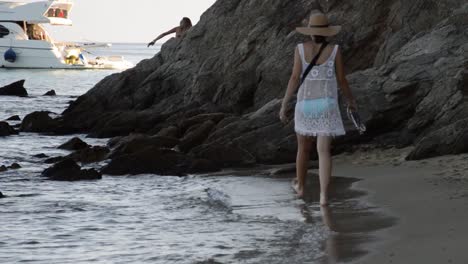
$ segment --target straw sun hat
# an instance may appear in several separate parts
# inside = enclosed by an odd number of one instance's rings
[[[308,26],[304,27],[300,27],[296,28],[296,31],[300,33],[305,35],[326,36],[333,36],[339,33],[341,29],[341,26],[331,26],[326,15],[322,13],[312,13],[310,16]]]

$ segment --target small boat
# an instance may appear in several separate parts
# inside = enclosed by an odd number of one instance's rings
[[[111,56],[89,57],[89,49],[111,46],[109,44],[89,43],[87,44],[55,42],[42,25],[47,24],[61,26],[71,26],[72,22],[69,18],[70,11],[72,10],[73,2],[69,0],[46,0],[35,2],[14,2],[0,1],[0,68],[54,69],[124,69],[133,67],[133,64],[127,61],[121,56]]]

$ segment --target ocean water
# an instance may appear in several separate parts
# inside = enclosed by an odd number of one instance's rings
[[[254,171],[244,176],[233,174],[178,177],[163,177],[156,175],[149,175],[114,177],[106,176],[99,181],[69,183],[48,181],[39,176],[48,165],[34,155],[43,153],[51,157],[69,154],[56,148],[72,136],[49,136],[23,132],[20,135],[0,138],[0,165],[9,165],[17,161],[23,168],[0,173],[0,190],[7,197],[0,200],[0,263],[222,263],[334,263],[338,261],[350,262],[366,252],[356,247],[372,236],[358,228],[331,228],[330,222],[341,220],[342,224],[359,220],[360,224],[367,225],[370,220],[366,217],[372,208],[356,200],[345,196],[335,201],[329,212],[321,210],[315,201],[307,203],[295,198],[290,186],[290,180],[263,176]],[[0,86],[25,78],[30,98],[21,98],[0,96],[0,121],[16,114],[22,117],[33,111],[46,110],[59,114],[66,108],[69,102],[93,87],[99,80],[117,71],[103,70],[10,70],[0,69]],[[134,63],[154,55],[159,48],[148,49],[142,44],[116,44],[110,49],[94,51],[100,55],[122,55]],[[93,145],[105,145],[107,140],[86,138],[86,135],[74,135]],[[57,93],[57,97],[43,97],[44,93],[53,88]]]
[[[4,69],[0,69],[0,87],[18,80],[26,79],[25,85],[31,97],[25,98],[17,98],[13,97],[9,98],[4,97],[0,99],[0,121],[13,115],[18,115],[23,116],[33,111],[44,110],[48,110],[55,113],[59,113],[65,109],[70,101],[83,94],[94,86],[95,84],[106,76],[119,71],[120,70],[56,70]],[[88,56],[121,55],[127,60],[135,64],[144,59],[151,58],[159,51],[160,46],[148,48],[143,44],[113,44],[111,48],[101,48],[88,50],[93,54]],[[55,90],[58,96],[53,98],[42,97],[41,95],[52,89]]]

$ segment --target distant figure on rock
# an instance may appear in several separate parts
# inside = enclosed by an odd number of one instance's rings
[[[180,25],[168,31],[163,33],[160,35],[155,39],[149,43],[148,42],[148,47],[153,46],[156,42],[157,41],[170,34],[174,33],[176,34],[176,38],[180,38],[181,37],[192,27],[192,23],[190,19],[186,17],[185,17],[180,21]]]
[[[343,94],[347,100],[348,105],[351,109],[356,110],[356,104],[345,76],[343,60],[340,47],[336,45],[330,45],[327,41],[327,37],[335,35],[341,30],[341,26],[331,26],[326,16],[321,13],[313,12],[310,16],[308,26],[296,28],[299,33],[310,36],[311,40],[296,46],[293,70],[282,105],[279,116],[283,123],[288,123],[287,105],[298,89],[294,118],[298,144],[298,150],[296,162],[296,178],[293,182],[293,186],[299,197],[303,197],[310,153],[313,143],[316,139],[319,159],[320,195],[320,204],[324,206],[328,204],[328,188],[331,176],[332,165],[331,156],[331,142],[333,137],[345,135],[344,127],[338,103],[338,87],[340,87]]]

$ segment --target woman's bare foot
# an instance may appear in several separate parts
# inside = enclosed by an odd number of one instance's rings
[[[321,193],[320,196],[320,205],[323,206],[328,206],[328,198],[326,194]]]
[[[299,198],[303,198],[304,193],[304,189],[303,186],[300,186],[297,180],[298,179],[294,179],[292,182],[292,186],[296,193],[298,197]]]

